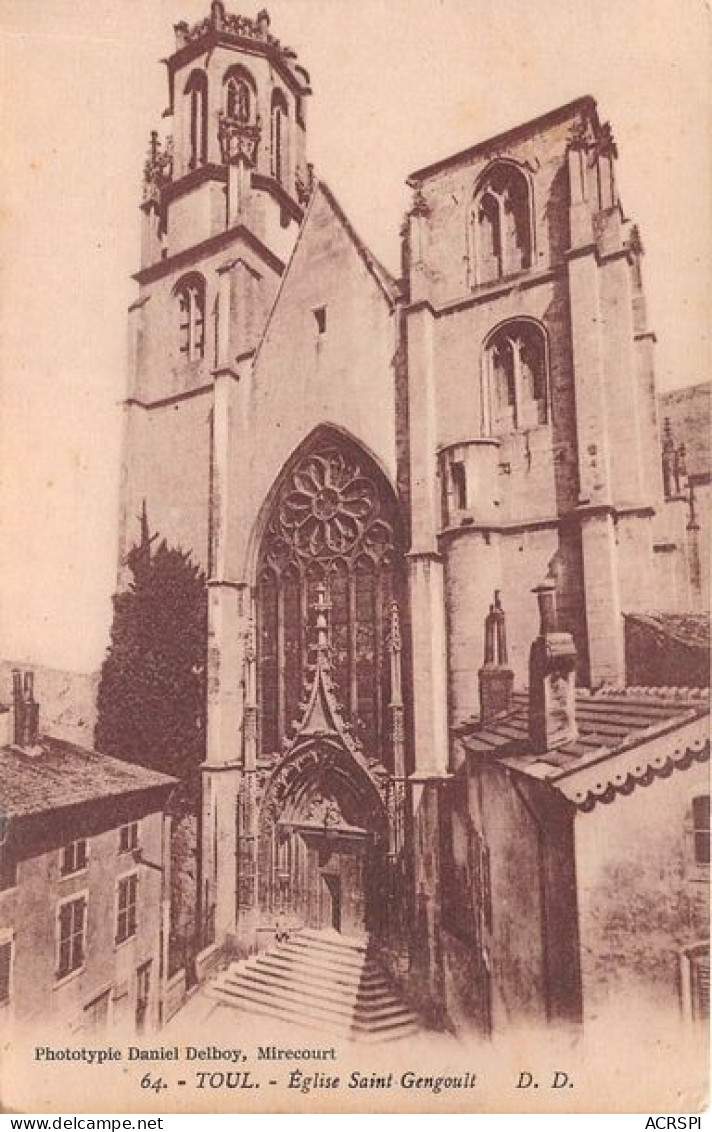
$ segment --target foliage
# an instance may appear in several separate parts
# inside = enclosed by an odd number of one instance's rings
[[[101,752],[179,777],[183,784],[176,797],[177,813],[195,809],[199,788],[199,768],[205,753],[205,661],[207,634],[207,593],[204,572],[192,562],[190,554],[170,547],[163,540],[153,551],[144,505],[141,540],[131,551],[127,561],[132,577],[126,590],[115,595],[110,647],[101,671],[95,744]]]

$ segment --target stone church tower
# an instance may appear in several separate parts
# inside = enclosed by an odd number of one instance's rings
[[[615,140],[588,96],[411,175],[413,201],[403,229],[403,278],[395,280],[361,242],[328,186],[314,179],[305,155],[309,75],[272,33],[268,15],[234,16],[217,0],[197,26],[177,25],[175,51],[167,61],[172,143],[153,137],[146,167],[140,296],[131,309],[131,373],[126,408],[121,557],[136,538],[135,519],[145,498],[152,526],[170,543],[191,550],[209,575],[208,732],[203,781],[201,913],[215,939],[243,953],[271,942],[278,920],[369,933],[433,1000],[437,999],[446,890],[466,882],[453,838],[452,785],[458,770],[454,728],[480,711],[486,616],[496,590],[507,609],[508,654],[496,657],[504,699],[527,684],[529,648],[539,625],[531,590],[546,577],[556,592],[560,628],[575,641],[578,683],[624,682],[623,613],[647,606],[654,583],[652,546],[661,491],[651,349],[640,275],[641,244],[617,199]]]

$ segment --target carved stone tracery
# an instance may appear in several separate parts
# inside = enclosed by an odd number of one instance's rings
[[[395,506],[389,487],[369,458],[352,444],[327,437],[299,459],[280,487],[263,537],[258,570],[259,666],[262,752],[283,748],[298,712],[303,681],[310,660],[306,631],[318,587],[325,584],[331,608],[332,683],[346,722],[371,756],[381,757],[391,741],[388,728],[389,664],[387,652],[388,612],[399,584],[398,564],[403,553]]]
[[[233,117],[220,113],[218,133],[222,159],[224,163],[229,164],[243,160],[251,169],[255,166],[257,159],[257,152],[261,135],[261,126],[259,121],[254,125],[246,123],[237,117]]]
[[[353,554],[361,550],[378,562],[385,558],[393,544],[393,526],[381,513],[378,490],[372,477],[363,473],[359,465],[335,448],[326,448],[304,458],[291,475],[282,493],[279,507],[268,531],[266,543],[266,559],[279,569],[296,555],[300,560],[322,559]]]

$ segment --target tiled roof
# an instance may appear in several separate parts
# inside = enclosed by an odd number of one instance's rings
[[[647,611],[624,614],[626,618],[650,629],[663,643],[669,640],[688,647],[708,651],[710,647],[710,616],[708,612],[675,613]]]
[[[140,794],[159,787],[168,790],[178,781],[167,775],[47,736],[40,739],[41,753],[35,755],[7,746],[0,748],[0,803],[5,817],[20,817],[50,812],[104,798],[114,798]]]
[[[473,720],[457,728],[456,732],[467,752],[483,761],[493,760],[523,774],[548,782],[582,810],[590,810],[599,801],[610,801],[618,794],[628,794],[637,784],[646,785],[654,778],[709,758],[710,747],[708,726],[709,694],[706,690],[629,688],[624,690],[608,689],[588,693],[578,691],[576,697],[577,741],[543,752],[535,752],[528,737],[528,697],[526,693],[516,693],[513,698],[513,710],[484,726]]]

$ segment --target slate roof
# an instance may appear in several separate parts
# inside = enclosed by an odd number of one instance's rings
[[[528,736],[528,694],[515,692],[512,711],[483,726],[472,720],[454,729],[466,751],[480,760],[492,761],[551,785],[583,811],[591,810],[597,802],[611,802],[616,794],[628,794],[638,785],[647,785],[653,778],[710,758],[708,690],[630,688],[626,689],[603,689],[596,692],[576,691],[576,712],[579,735],[576,741],[542,753],[535,752]]]
[[[101,799],[125,797],[157,789],[168,790],[178,782],[173,777],[110,757],[56,738],[42,736],[40,740],[41,753],[36,755],[6,746],[0,748],[0,803],[4,817],[23,817],[51,812]]]

